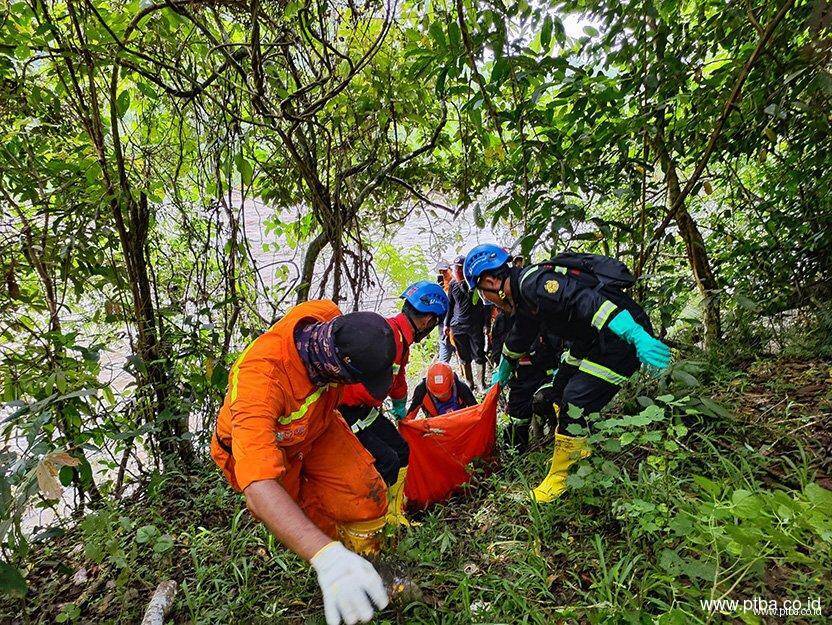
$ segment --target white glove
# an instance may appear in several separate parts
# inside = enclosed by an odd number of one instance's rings
[[[325,616],[328,625],[339,625],[342,621],[348,625],[353,625],[359,621],[366,622],[372,619],[374,612],[370,599],[380,610],[388,605],[387,592],[380,576],[369,562],[355,553],[347,549],[339,542],[333,541],[321,549],[310,561],[318,576],[318,581],[323,593]]]

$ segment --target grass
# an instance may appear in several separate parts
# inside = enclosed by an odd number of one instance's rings
[[[829,486],[830,362],[825,360],[763,360],[737,371],[723,371],[704,386],[682,386],[678,381],[661,388],[633,388],[592,427],[594,454],[573,473],[568,493],[551,505],[537,506],[525,495],[544,475],[550,454],[548,445],[521,456],[503,456],[499,465],[479,468],[471,487],[450,501],[419,516],[420,525],[390,537],[386,560],[405,570],[419,586],[420,597],[386,610],[376,622],[418,624],[495,623],[762,623],[771,620],[750,613],[708,614],[699,600],[715,598],[820,599],[826,614],[779,619],[801,623],[828,623],[832,593],[832,494],[817,484]],[[0,603],[0,623],[137,623],[156,583],[175,578],[181,586],[169,623],[324,623],[314,573],[251,520],[241,503],[207,461],[195,475],[155,477],[135,499],[86,517],[73,531],[32,545],[28,598]],[[85,568],[87,581],[76,585],[71,578]]]

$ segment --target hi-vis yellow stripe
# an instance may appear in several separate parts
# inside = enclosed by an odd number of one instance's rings
[[[579,370],[583,372],[608,382],[614,385],[620,386],[626,382],[628,378],[619,374],[604,366],[594,362],[585,359],[584,358],[579,366]]]
[[[526,354],[522,353],[515,352],[511,350],[504,344],[502,352],[503,356],[504,355],[508,358],[513,360],[517,360]]]
[[[281,417],[278,420],[281,425],[287,425],[304,417],[311,405],[321,397],[321,395],[332,385],[328,384],[317,389],[305,399],[303,404],[296,410],[287,416]]]
[[[321,397],[321,396],[331,385],[329,384],[317,389],[307,397],[299,408],[287,416],[281,417],[278,420],[280,424],[285,425],[302,418],[306,413],[311,405]],[[247,354],[254,344],[253,341],[240,355],[232,367],[230,374],[230,398],[232,403],[236,400],[238,393],[238,387],[239,369]]]
[[[610,314],[616,310],[616,305],[608,300],[605,300],[599,307],[592,319],[591,324],[600,331],[609,318]]]
[[[244,359],[248,352],[254,345],[254,340],[240,355],[232,367],[230,377],[230,392],[231,390],[230,398],[232,403],[237,399],[238,385],[239,369]]]

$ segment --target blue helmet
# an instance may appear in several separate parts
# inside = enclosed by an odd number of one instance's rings
[[[481,275],[486,272],[500,268],[510,260],[510,255],[506,250],[499,246],[494,244],[487,243],[478,245],[471,249],[466,256],[463,266],[463,275],[468,285],[471,290],[475,289],[477,283]]]
[[[401,298],[405,299],[417,312],[424,314],[431,314],[441,317],[447,313],[449,306],[449,302],[448,297],[443,288],[437,283],[426,281],[420,281],[411,285],[402,293]]]

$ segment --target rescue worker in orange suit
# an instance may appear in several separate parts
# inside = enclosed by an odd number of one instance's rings
[[[645,311],[623,291],[635,281],[628,269],[618,261],[599,255],[566,253],[541,264],[522,269],[511,266],[511,256],[507,251],[493,244],[481,244],[469,251],[464,263],[464,275],[470,287],[513,316],[514,322],[503,346],[503,357],[492,379],[493,383],[506,384],[521,356],[526,354],[541,331],[556,334],[564,339],[567,348],[553,381],[554,392],[560,424],[549,472],[540,485],[531,492],[538,503],[550,502],[564,492],[569,468],[580,459],[591,454],[585,438],[574,435],[568,406],[579,408],[574,424],[585,430],[587,426],[586,415],[596,412],[612,400],[622,384],[643,364],[661,369],[670,365],[670,348],[653,336],[649,318]]]
[[[469,386],[458,377],[447,363],[438,362],[431,365],[428,369],[425,378],[416,386],[407,414],[409,415],[420,409],[429,417],[437,416],[478,404]]]
[[[367,311],[342,315],[334,302],[324,300],[301,303],[245,348],[230,370],[228,388],[211,445],[211,455],[235,490],[243,492],[249,509],[280,542],[312,564],[318,576],[328,625],[371,620],[375,607],[382,609],[389,603],[385,587],[374,567],[358,554],[373,556],[379,551],[387,504],[385,483],[373,466],[373,458],[354,436],[337,410],[343,385],[360,381],[375,398],[384,398],[391,384],[396,344],[391,327],[382,316]]]
[[[373,395],[361,384],[354,384],[345,388],[341,402],[340,410],[353,432],[375,459],[375,467],[388,486],[388,507],[387,522],[392,525],[409,525],[404,513],[405,503],[404,487],[409,459],[409,448],[396,426],[382,411],[382,398]],[[397,422],[405,417],[406,398],[408,393],[406,371],[411,343],[419,343],[436,328],[448,310],[448,298],[440,285],[426,281],[420,281],[407,288],[401,296],[404,300],[402,312],[386,320],[392,330],[395,342],[395,355],[393,364],[394,378],[388,394],[392,402],[392,415]]]

